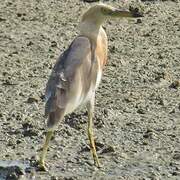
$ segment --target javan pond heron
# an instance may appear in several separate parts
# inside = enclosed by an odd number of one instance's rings
[[[79,25],[80,34],[74,39],[68,48],[58,59],[53,69],[47,84],[45,96],[46,98],[45,112],[45,116],[48,118],[47,123],[47,127],[48,129],[46,137],[41,156],[40,155],[39,165],[42,170],[45,170],[45,159],[47,152],[49,142],[58,123],[58,122],[63,120],[64,116],[72,112],[81,105],[86,105],[88,113],[88,135],[90,143],[90,147],[94,161],[95,165],[100,168],[100,163],[97,155],[96,150],[95,142],[93,136],[93,119],[95,96],[95,92],[100,82],[102,76],[102,72],[104,67],[107,62],[107,48],[108,44],[107,40],[107,36],[102,26],[105,20],[111,17],[115,17],[119,18],[126,17],[141,17],[142,15],[137,10],[122,10],[103,4],[97,4],[87,10],[83,15],[81,21]]]

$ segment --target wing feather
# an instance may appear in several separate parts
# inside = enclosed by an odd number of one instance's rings
[[[46,116],[51,112],[55,111],[57,107],[61,108],[65,108],[66,105],[68,100],[67,96],[67,92],[69,87],[72,80],[75,75],[76,71],[81,65],[86,58],[91,52],[91,44],[88,38],[86,37],[79,36],[73,41],[69,47],[58,59],[52,71],[47,84],[46,87],[45,96],[46,98],[45,115]]]

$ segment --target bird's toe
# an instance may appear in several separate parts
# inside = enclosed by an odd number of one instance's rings
[[[48,169],[47,165],[43,162],[40,162],[39,160],[38,166],[38,170],[41,171],[48,171]]]

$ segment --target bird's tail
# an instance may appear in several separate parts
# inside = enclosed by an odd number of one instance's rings
[[[58,108],[54,111],[49,113],[47,123],[47,128],[50,129],[54,129],[58,124],[58,122],[64,118],[64,109],[60,109]]]

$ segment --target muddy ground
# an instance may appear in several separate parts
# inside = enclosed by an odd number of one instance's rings
[[[116,7],[122,6],[126,7],[130,4],[141,6],[144,12],[144,17],[140,20],[129,21],[124,19],[107,22],[104,26],[107,32],[109,41],[109,61],[105,69],[101,84],[97,92],[95,116],[95,133],[99,157],[103,167],[99,169],[95,168],[89,150],[89,144],[87,136],[87,116],[86,109],[79,110],[65,118],[64,122],[60,122],[47,156],[49,172],[36,172],[33,166],[39,154],[45,133],[44,104],[44,89],[51,70],[59,54],[65,50],[73,39],[78,33],[77,26],[83,11],[92,4],[85,3],[77,0],[31,0],[27,1],[15,0],[1,0],[0,7],[0,160],[0,179],[5,179],[6,175],[10,180],[21,176],[21,179],[41,179],[45,180],[54,179],[103,179],[151,180],[168,179],[173,180],[180,179],[180,73],[180,3],[176,1],[145,1],[136,3],[128,1],[124,3],[118,0],[105,2]],[[9,168],[3,167],[6,162],[16,163]],[[20,163],[22,167],[18,169]]]

